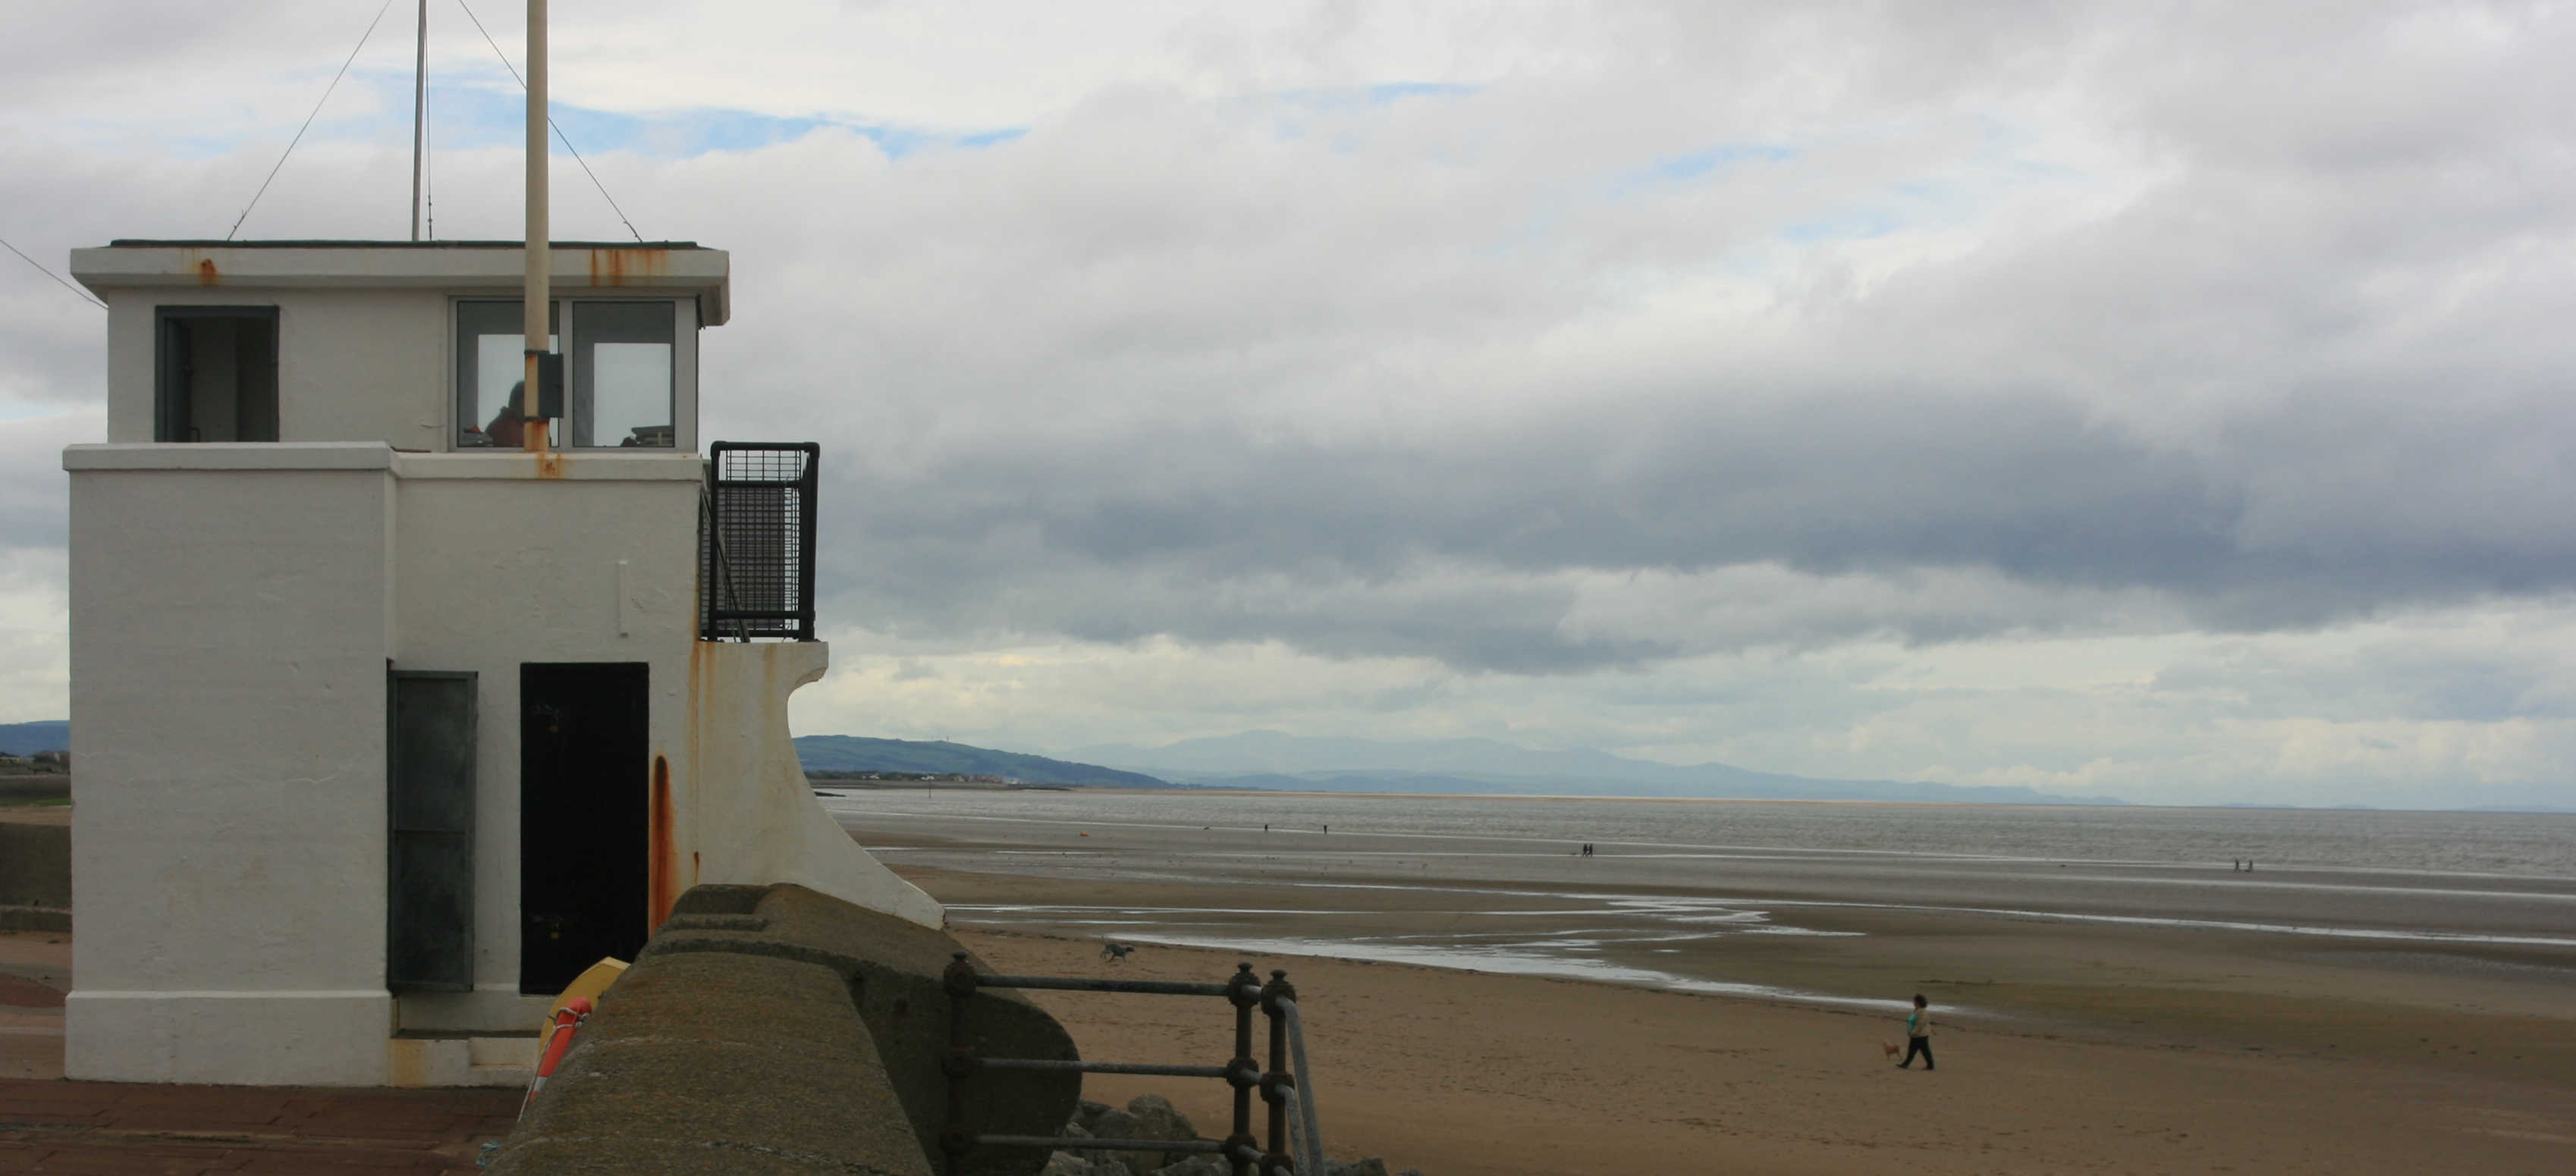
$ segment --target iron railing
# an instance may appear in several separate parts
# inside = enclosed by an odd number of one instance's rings
[[[714,442],[709,449],[707,486],[702,498],[701,638],[707,640],[816,639],[814,591],[819,444]]]
[[[1295,992],[1284,970],[1274,970],[1264,985],[1247,962],[1224,984],[1075,977],[999,975],[976,972],[966,952],[957,952],[942,981],[952,998],[946,1127],[940,1141],[952,1176],[968,1153],[982,1146],[1037,1147],[1065,1150],[1207,1153],[1225,1157],[1234,1176],[1324,1176],[1324,1157]],[[985,987],[1212,997],[1224,998],[1235,1008],[1235,1053],[1224,1065],[1125,1063],[981,1057],[972,1049],[965,1032],[965,1002]],[[1233,1088],[1232,1131],[1226,1139],[1177,1141],[1061,1136],[984,1135],[967,1131],[963,1117],[967,1080],[982,1069],[1127,1074],[1222,1079]],[[1258,1006],[1268,1021],[1268,1070],[1253,1058],[1252,1011]],[[1251,1101],[1256,1090],[1267,1105],[1266,1141],[1253,1136]]]

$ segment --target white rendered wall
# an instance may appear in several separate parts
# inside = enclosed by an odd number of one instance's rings
[[[127,245],[73,250],[72,274],[109,304],[109,442],[140,443],[153,441],[158,306],[272,306],[278,309],[279,439],[286,441],[380,441],[397,449],[438,452],[454,447],[453,301],[458,298],[515,300],[522,295],[523,251],[516,247],[359,244],[319,247]],[[663,301],[675,307],[673,415],[678,453],[697,450],[697,327],[721,325],[728,317],[729,257],[720,250],[689,248],[559,248],[552,251],[554,297],[566,300],[627,299]]]
[[[798,761],[788,723],[788,701],[794,689],[822,678],[828,663],[828,646],[818,643],[699,643],[691,682],[697,732],[691,778],[697,782],[685,805],[690,883],[794,883],[933,928],[942,927],[944,910],[936,901],[868,855],[822,807]]]
[[[211,288],[109,290],[108,441],[143,444],[154,440],[158,306],[277,306],[279,440],[286,441],[377,441],[403,450],[445,448],[447,299],[437,291],[264,291]]]
[[[438,452],[453,449],[453,303],[452,292],[431,290],[258,289],[217,287],[108,289],[108,441],[115,443],[153,442],[157,388],[157,308],[167,306],[274,306],[278,313],[278,417],[281,442],[378,441],[397,449]],[[662,304],[674,306],[673,389],[677,448],[663,453],[685,455],[697,448],[697,302],[684,298]],[[518,291],[491,290],[471,296],[515,301]],[[558,296],[577,300],[611,293],[563,289]]]
[[[67,1004],[66,1076],[81,1080],[361,1084],[381,1083],[391,1004],[383,986],[384,892],[386,861],[384,661],[390,651],[392,480],[384,447],[251,445],[154,446],[147,454],[70,451],[71,714],[82,795],[74,814],[75,988]]]
[[[737,645],[694,640],[701,460],[683,452],[401,454],[378,444],[250,444],[72,446],[72,722],[84,783],[74,836],[75,980],[67,1021],[66,1073],[99,1080],[378,1085],[400,1076],[395,1030],[523,1031],[538,1023],[543,999],[519,995],[519,666],[529,662],[644,662],[649,671],[649,774],[636,780],[633,801],[653,812],[651,915],[696,882],[795,882],[933,927],[940,907],[866,855],[819,806],[796,761],[786,721],[788,695],[823,672],[828,651],[818,643]],[[387,668],[477,673],[475,991],[389,995],[384,986],[386,871],[385,685]]]
[[[472,994],[408,993],[399,998],[404,1028],[452,1030],[523,1030],[543,1018],[543,998],[520,996],[519,665],[528,662],[642,662],[648,665],[650,755],[675,775],[685,771],[686,693],[694,635],[698,504],[704,465],[693,454],[569,454],[545,462],[519,453],[399,455],[395,669],[478,673],[475,988]],[[633,804],[650,804],[651,777],[636,779]]]

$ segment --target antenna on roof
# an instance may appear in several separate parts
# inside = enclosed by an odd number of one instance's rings
[[[417,243],[421,238],[422,181],[424,150],[426,0],[419,0],[416,39],[414,147],[412,183],[411,240]]]

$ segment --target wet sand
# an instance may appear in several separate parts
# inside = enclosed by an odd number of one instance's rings
[[[1031,823],[858,820],[862,840],[944,902],[968,943],[1006,970],[1220,979],[1238,958],[1291,970],[1315,1033],[1320,1101],[1335,1154],[1374,1154],[1433,1173],[1824,1172],[2565,1172],[2576,1166],[2576,958],[2549,883],[2371,883],[2391,890],[2491,890],[2503,898],[2423,896],[2410,917],[2467,910],[2482,939],[2394,938],[2379,895],[2345,918],[2341,881],[2286,876],[2275,890],[2211,887],[2213,913],[2268,905],[2307,934],[2223,929],[2213,922],[2115,922],[2165,886],[2048,889],[1943,868],[1822,866],[1765,864],[1745,870],[1739,895],[1706,884],[1658,885],[1664,866],[1389,839],[1269,854],[1229,846],[1211,830],[1059,829]],[[1123,1061],[1223,1060],[1225,1010],[1167,998],[1047,996],[1089,1057]],[[1899,1072],[1882,1058],[1904,997],[1918,990],[1942,1017],[1937,1073]],[[1093,1078],[1094,1098],[1165,1092],[1202,1123],[1223,1122],[1223,1089],[1173,1080]],[[1128,965],[1101,962],[1101,938],[1146,944]],[[1976,906],[1978,887],[2016,888],[2010,908]],[[1912,889],[1864,898],[1912,871]]]

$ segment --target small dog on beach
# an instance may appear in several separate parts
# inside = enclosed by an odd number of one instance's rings
[[[1101,957],[1104,961],[1115,962],[1124,962],[1136,949],[1135,945],[1123,944],[1104,940]]]
[[[1900,1052],[1900,1046],[1895,1043],[1889,1042],[1883,1042],[1882,1046],[1885,1056],[1889,1058],[1895,1058]]]

